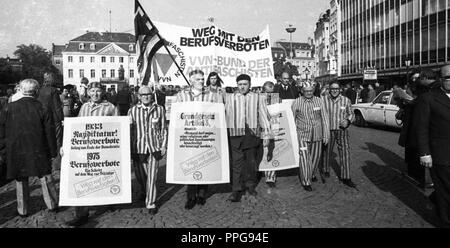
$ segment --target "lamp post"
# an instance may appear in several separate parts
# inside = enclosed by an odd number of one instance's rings
[[[406,75],[406,84],[410,83],[409,82],[409,68],[411,64],[411,60],[408,56],[405,60],[405,64],[407,72]]]
[[[296,28],[292,26],[294,25],[290,24],[289,25],[288,29],[287,27],[286,30],[290,35],[290,43],[291,49],[290,56],[291,60],[293,56],[292,38],[292,32],[293,34],[296,30]]]

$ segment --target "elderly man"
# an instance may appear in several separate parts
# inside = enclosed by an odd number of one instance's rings
[[[292,108],[296,124],[299,142],[300,152],[300,178],[303,188],[307,191],[312,191],[311,182],[317,181],[315,174],[319,164],[322,152],[322,144],[327,144],[330,136],[328,114],[322,99],[314,96],[314,92],[315,88],[313,83],[305,82],[302,89],[303,96],[296,99],[292,106]]]
[[[236,92],[231,94],[226,94],[225,105],[226,119],[231,150],[232,168],[232,193],[228,199],[233,202],[239,202],[246,189],[251,196],[256,196],[257,172],[258,165],[257,162],[257,152],[263,139],[263,146],[268,146],[270,139],[274,137],[270,127],[269,115],[265,96],[250,92],[251,82],[250,76],[245,74],[240,74],[236,80],[238,88]],[[269,162],[272,159],[268,158]]]
[[[204,72],[200,70],[194,70],[189,73],[189,80],[191,85],[190,89],[182,91],[178,93],[176,98],[176,102],[191,102],[195,101],[208,102],[223,103],[223,98],[221,94],[203,90],[204,78]],[[206,197],[207,185],[187,185],[187,201],[184,208],[189,210],[193,208],[196,204],[200,205],[204,205],[206,202]]]
[[[142,86],[138,92],[138,96],[141,103],[131,108],[128,113],[131,119],[131,138],[133,162],[135,170],[136,178],[141,188],[141,194],[145,194],[145,204],[151,215],[156,214],[158,209],[156,205],[156,184],[159,162],[166,153],[167,141],[167,127],[164,107],[156,104],[151,88],[147,86]]]
[[[39,85],[37,81],[33,79],[26,79],[20,82],[20,91],[23,97],[15,102],[11,102],[2,113],[0,119],[0,148],[6,156],[7,170],[7,179],[16,179],[17,205],[18,214],[22,217],[28,216],[29,206],[29,197],[30,191],[28,183],[28,177],[39,177],[41,184],[45,203],[50,210],[57,211],[58,205],[57,192],[51,174],[51,162],[57,155],[57,148],[55,134],[55,129],[51,110],[46,108],[36,99]]]
[[[350,99],[341,95],[341,89],[338,82],[334,82],[330,84],[329,93],[324,96],[323,99],[328,116],[330,132],[330,140],[328,144],[325,148],[324,170],[325,177],[330,177],[330,169],[331,155],[332,157],[334,143],[337,143],[340,160],[340,164],[341,168],[340,173],[340,178],[344,184],[355,189],[356,185],[352,181],[350,175],[350,161],[348,128],[354,117],[354,115],[351,109],[351,103]]]
[[[292,80],[291,75],[287,72],[283,72],[281,76],[281,84],[276,85],[274,91],[274,93],[278,93],[280,98],[283,99],[294,99],[299,98],[300,94],[297,87],[296,86],[292,84]]]
[[[93,82],[88,85],[88,93],[90,97],[90,101],[82,105],[78,117],[97,116],[120,116],[118,108],[111,103],[107,101],[102,99],[103,93],[104,95],[103,88],[104,88],[102,84],[98,82]],[[89,212],[89,208],[87,207],[80,206],[75,208],[75,219],[72,220],[66,223],[69,226],[77,227],[82,225],[88,222]]]
[[[441,87],[432,89],[431,91],[419,96],[417,105],[414,111],[414,123],[417,123],[416,132],[417,141],[420,159],[420,163],[424,166],[431,169],[431,175],[435,190],[435,200],[437,212],[445,227],[450,227],[450,64],[441,68]]]

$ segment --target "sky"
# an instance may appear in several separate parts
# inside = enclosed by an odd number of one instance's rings
[[[126,32],[134,34],[134,0],[0,0],[0,57],[12,56],[17,46],[21,44],[38,44],[51,51],[52,43],[63,45],[88,31],[104,32],[110,30],[110,18],[109,11],[111,11],[112,32]],[[281,39],[290,40],[289,34],[284,30],[290,23],[298,29],[292,36],[292,41],[307,42],[308,37],[313,37],[315,25],[321,13],[328,9],[330,0],[171,0],[139,0],[152,21],[163,22],[190,27],[201,27],[211,24],[206,20],[210,17],[214,17],[216,26],[233,33],[246,37],[256,36],[269,24],[272,43]]]

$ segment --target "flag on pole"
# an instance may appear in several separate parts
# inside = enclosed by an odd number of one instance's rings
[[[136,45],[137,51],[139,55],[137,62],[138,72],[142,81],[140,82],[144,85],[147,85],[150,79],[151,75],[151,70],[152,60],[155,56],[156,52],[164,45],[164,40],[160,36],[157,29],[153,24],[149,18],[140,4],[138,0],[135,0],[135,17],[134,21],[135,27]]]

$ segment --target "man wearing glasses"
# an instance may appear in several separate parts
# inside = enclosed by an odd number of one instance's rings
[[[351,104],[350,99],[341,95],[341,89],[338,82],[334,82],[330,84],[329,93],[322,97],[328,114],[330,133],[330,140],[324,151],[324,173],[325,177],[330,177],[330,168],[331,156],[333,151],[334,143],[337,143],[340,160],[340,178],[344,184],[354,189],[356,186],[352,181],[350,175],[350,164],[349,141],[348,128],[354,117],[354,115],[351,109]]]
[[[315,175],[319,164],[322,152],[322,144],[327,144],[329,139],[330,134],[329,129],[328,114],[322,99],[314,96],[314,84],[310,82],[305,82],[302,89],[303,96],[297,98],[292,106],[294,116],[298,135],[300,151],[300,180],[303,187],[306,191],[312,191],[311,181],[315,182],[317,179]]]
[[[131,108],[128,112],[128,116],[130,116],[131,126],[131,148],[136,177],[141,189],[141,199],[145,198],[145,204],[151,215],[157,214],[156,197],[156,184],[159,162],[166,153],[167,141],[167,134],[166,116],[164,108],[154,101],[154,94],[149,86],[142,86],[138,92],[139,104]]]
[[[414,111],[414,116],[413,123],[417,123],[416,136],[421,165],[431,169],[431,176],[433,181],[435,192],[434,191],[436,209],[444,227],[450,227],[450,64],[441,68],[441,86],[419,96],[417,105]]]

